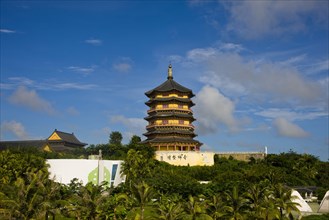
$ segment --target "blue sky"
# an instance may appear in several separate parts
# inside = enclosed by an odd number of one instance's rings
[[[157,86],[166,80],[169,62],[173,65],[174,80],[192,90],[196,96],[192,99],[196,104],[193,108],[198,141],[204,142],[203,151],[260,151],[267,145],[269,153],[287,152],[291,149],[299,153],[310,153],[325,161],[329,158],[328,143],[328,1],[199,1],[1,1],[1,64],[1,140],[36,139],[45,139],[56,129],[67,132],[74,132],[80,140],[89,144],[107,143],[110,131],[121,131],[126,144],[133,133],[144,138],[146,122],[144,118],[147,110],[145,92]]]

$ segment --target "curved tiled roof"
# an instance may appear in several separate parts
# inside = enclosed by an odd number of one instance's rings
[[[144,133],[144,136],[147,136],[155,134],[176,134],[189,135],[194,137],[197,136],[193,131],[187,130],[155,130],[153,131],[149,131],[146,133]]]
[[[178,102],[185,103],[190,103],[190,106],[196,105],[192,102],[192,100],[188,98],[171,97],[163,97],[161,98],[153,98],[146,102],[144,103],[149,106],[150,106],[154,103],[158,102],[159,103],[163,102],[164,103],[168,102],[173,103],[180,103]]]
[[[176,137],[158,137],[151,139],[147,139],[141,143],[169,143],[176,142],[189,143],[193,143],[199,145],[201,145],[202,144],[198,141],[190,138]]]
[[[84,146],[88,144],[79,141],[74,134],[75,133],[68,133],[60,131],[59,132],[56,128],[54,132],[55,133],[61,138],[61,140],[67,143],[68,143]],[[50,142],[55,142],[57,141],[47,140]]]
[[[146,92],[145,95],[149,97],[155,92],[164,92],[177,91],[183,93],[189,93],[192,98],[194,95],[191,90],[181,85],[172,79],[170,78],[163,83],[157,87],[153,89]]]
[[[194,115],[189,114],[185,114],[172,112],[167,112],[169,113],[158,113],[150,115],[144,118],[145,120],[149,120],[153,118],[169,118],[167,117],[172,118],[181,118],[185,119],[187,118],[192,120],[193,121],[195,120],[193,116]]]

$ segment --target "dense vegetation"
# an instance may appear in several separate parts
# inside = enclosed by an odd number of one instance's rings
[[[268,155],[265,160],[252,160],[244,162],[231,159],[215,158],[215,165],[210,167],[176,167],[153,159],[154,153],[153,149],[139,144],[140,138],[134,135],[128,145],[121,144],[122,138],[120,132],[112,132],[108,144],[92,145],[87,148],[65,154],[42,152],[34,148],[8,150],[0,152],[0,219],[70,219],[239,219],[293,219],[299,215],[296,204],[291,201],[291,187],[298,186],[317,186],[317,195],[322,198],[329,185],[329,163],[321,161],[314,156],[305,154],[301,155],[291,151],[277,155]],[[89,183],[85,185],[75,179],[68,185],[62,185],[49,179],[46,158],[85,158],[91,154],[99,154],[100,149],[104,159],[124,159],[123,172],[126,176],[126,182],[118,187],[114,188],[93,185]],[[321,215],[313,219],[327,219],[329,215]],[[209,184],[200,184],[199,181],[209,181]],[[306,220],[314,217],[305,217]]]

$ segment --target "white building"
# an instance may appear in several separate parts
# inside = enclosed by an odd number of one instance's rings
[[[50,178],[57,182],[65,184],[70,184],[71,180],[75,178],[79,179],[84,185],[90,182],[96,184],[100,184],[104,181],[108,182],[112,186],[116,186],[125,181],[125,177],[121,175],[121,168],[123,161],[117,160],[110,160],[70,159],[48,159],[47,162],[50,166],[48,170],[49,170],[50,174]]]

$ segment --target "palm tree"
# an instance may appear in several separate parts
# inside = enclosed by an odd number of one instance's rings
[[[1,193],[1,199],[0,206],[4,212],[9,214],[11,218],[28,219],[37,218],[41,218],[45,217],[47,212],[51,210],[54,206],[50,205],[50,198],[57,193],[58,188],[50,188],[50,186],[47,186],[47,182],[52,183],[48,179],[48,174],[44,172],[40,170],[35,173],[26,173],[27,177],[26,180],[20,177],[15,181],[13,185],[7,185],[7,193]]]
[[[292,195],[292,190],[287,188],[284,188],[282,184],[276,184],[273,189],[273,195],[275,199],[275,204],[278,208],[279,209],[279,213],[277,216],[278,219],[283,219],[287,217],[291,217],[292,215],[292,211],[297,211],[299,214],[300,210],[296,207],[300,205],[299,204],[295,202],[292,202],[293,199],[297,197],[293,196]]]
[[[76,193],[72,195],[69,199],[69,203],[67,205],[68,212],[73,214],[79,219],[97,219],[100,214],[101,214],[100,207],[103,203],[105,201],[106,195],[102,194],[104,190],[103,186],[96,186],[89,182]]]
[[[40,205],[42,208],[40,212],[39,211],[39,216],[45,216],[45,219],[47,220],[49,215],[51,215],[53,220],[54,218],[55,220],[55,215],[59,212],[60,208],[59,206],[61,199],[60,193],[59,195],[61,185],[60,184],[48,179],[46,179],[40,183],[44,186],[42,187],[39,186],[42,190],[43,196],[44,198]]]
[[[248,199],[248,203],[250,208],[251,208],[251,215],[252,215],[254,219],[263,219],[261,214],[262,214],[264,207],[261,206],[263,205],[266,196],[267,188],[259,184],[255,184],[251,185],[245,195],[246,199]]]
[[[146,177],[150,174],[153,161],[150,159],[146,157],[145,153],[132,149],[128,151],[127,156],[122,166],[121,174],[127,175],[126,176],[126,181],[125,181],[129,188],[130,190],[133,186],[133,183],[137,183],[140,182]]]
[[[275,204],[275,199],[273,195],[273,192],[268,184],[270,184],[270,181],[266,181],[259,184],[251,186],[249,190],[246,193],[246,197],[249,201],[249,205],[251,209],[250,217],[254,219],[263,219],[267,220],[271,219],[278,214],[278,210]]]
[[[247,204],[247,199],[239,194],[238,190],[236,186],[234,186],[232,190],[233,191],[228,191],[224,192],[225,198],[226,196],[226,205],[224,208],[226,212],[225,217],[236,220],[245,219],[245,215],[247,214],[248,205]]]
[[[135,204],[135,208],[138,208],[137,210],[135,209],[133,210],[138,213],[135,215],[140,217],[135,217],[135,219],[137,218],[141,220],[144,220],[145,218],[145,208],[150,204],[152,197],[154,194],[154,192],[152,188],[147,184],[143,181],[137,184],[134,184],[133,189],[132,187],[133,199]]]
[[[208,202],[207,213],[215,220],[220,219],[224,216],[225,212],[224,208],[224,204],[220,195],[218,193],[217,195],[213,195],[209,201],[206,202]]]
[[[127,209],[127,203],[129,199],[127,195],[123,193],[118,193],[116,194],[108,194],[108,195],[105,201],[101,206],[101,213],[99,217],[102,219],[114,219],[112,220],[124,219],[126,215]]]
[[[185,207],[185,211],[186,213],[183,218],[185,220],[196,220],[201,219],[206,220],[210,220],[213,218],[207,214],[206,213],[205,202],[204,198],[200,197],[199,199],[198,197],[194,198],[194,197],[190,195],[188,198],[188,200]]]
[[[184,209],[183,209],[181,201],[181,197],[175,196],[177,195],[173,195],[171,196],[161,196],[161,198],[159,202],[157,203],[158,207],[159,216],[157,217],[160,219],[167,220],[171,220],[180,219],[183,217],[184,213],[183,214]]]

